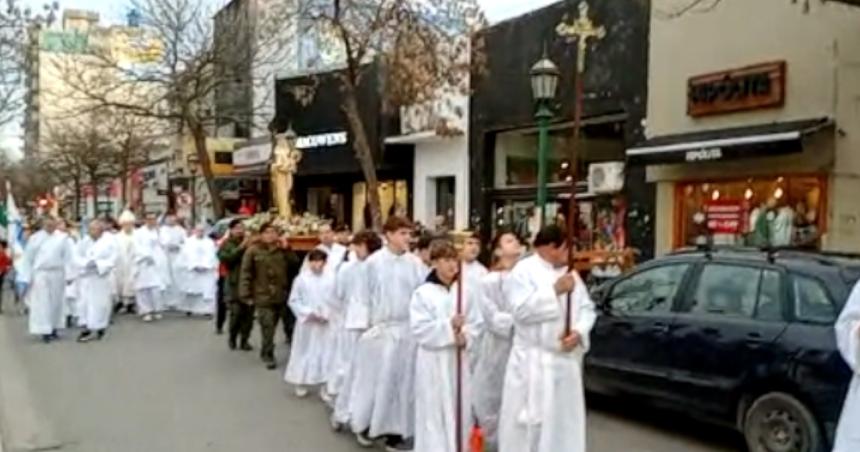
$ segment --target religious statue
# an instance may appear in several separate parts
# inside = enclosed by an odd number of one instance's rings
[[[293,186],[294,176],[302,157],[302,153],[294,146],[295,140],[295,133],[290,129],[284,134],[278,134],[274,137],[276,141],[273,153],[273,162],[271,166],[271,179],[274,202],[278,212],[278,216],[284,219],[288,219],[292,217],[291,195]]]

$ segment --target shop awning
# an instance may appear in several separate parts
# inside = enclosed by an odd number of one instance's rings
[[[642,143],[638,146],[627,150],[626,154],[630,163],[639,164],[657,164],[690,163],[780,155],[801,152],[803,148],[802,139],[806,136],[833,125],[832,119],[824,118],[767,124],[656,137]]]

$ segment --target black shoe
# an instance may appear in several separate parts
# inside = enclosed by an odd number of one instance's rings
[[[265,365],[266,369],[271,370],[275,370],[277,367],[277,363],[273,360],[267,360],[265,363]]]
[[[42,335],[42,342],[46,344],[49,344],[52,340],[52,336],[50,335]]]
[[[59,340],[60,338],[60,337],[57,331],[55,329],[51,334],[50,336],[52,340]]]
[[[68,329],[72,328],[74,323],[73,321],[73,317],[71,316],[66,316],[65,324],[67,329]]]
[[[186,317],[192,317],[192,313],[190,312],[186,312]]]
[[[237,348],[236,338],[232,337],[228,340],[228,346],[230,350],[236,350]]]
[[[104,330],[100,330],[98,331],[97,332],[97,337],[96,335],[97,340],[102,341],[106,333],[106,331]]]
[[[131,304],[125,307],[125,311],[127,315],[128,314],[132,315],[136,314],[136,309],[135,305]]]
[[[119,303],[114,306],[113,314],[119,314],[123,309],[123,305],[120,303]]]
[[[93,339],[92,336],[91,332],[88,330],[84,330],[79,336],[76,341],[80,343],[85,343],[90,341]]]
[[[241,343],[240,349],[243,351],[253,351],[254,349],[252,345],[246,341],[245,341]]]
[[[224,333],[223,328],[216,328],[215,334],[218,335],[223,335]]]

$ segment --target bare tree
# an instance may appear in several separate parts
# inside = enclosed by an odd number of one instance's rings
[[[353,147],[368,187],[368,197],[373,227],[380,230],[382,219],[376,169],[376,153],[368,140],[368,131],[359,109],[359,86],[368,82],[369,62],[376,59],[384,66],[383,107],[386,112],[402,107],[430,102],[447,92],[467,93],[469,76],[473,68],[482,64],[483,56],[480,44],[472,46],[473,36],[486,22],[476,0],[315,0],[300,2],[297,10],[292,0],[283,0],[280,15],[298,17],[299,34],[313,33],[322,37],[321,48],[344,71],[339,71],[343,95],[342,109],[353,137]]]
[[[121,184],[121,202],[123,206],[128,206],[128,188],[131,177],[134,172],[149,163],[150,151],[158,135],[158,124],[149,118],[141,117],[124,112],[119,112],[110,123],[108,133],[114,144],[113,154],[109,156],[110,168],[111,175],[119,179]]]
[[[215,93],[235,87],[237,77],[249,77],[249,74],[235,74],[223,67],[256,67],[266,60],[262,50],[279,47],[270,43],[261,43],[261,37],[272,36],[273,40],[282,35],[267,32],[272,25],[265,18],[236,14],[226,18],[230,23],[223,27],[224,32],[231,34],[214,39],[212,13],[206,0],[132,0],[132,6],[142,14],[140,34],[151,46],[150,58],[139,64],[130,65],[109,48],[93,49],[87,58],[65,59],[58,64],[63,80],[80,98],[81,103],[97,108],[107,108],[161,121],[169,125],[176,134],[191,134],[199,162],[211,196],[216,216],[223,216],[223,206],[215,184],[206,143],[216,126],[224,122],[255,123],[253,116],[264,110],[263,105],[254,105],[249,109],[215,109],[214,102]],[[243,82],[252,86],[269,79],[257,71],[249,71],[252,79]],[[248,63],[240,66],[235,58],[245,59]],[[235,52],[236,48],[246,48],[248,52]],[[257,33],[247,33],[248,28],[256,29]]]

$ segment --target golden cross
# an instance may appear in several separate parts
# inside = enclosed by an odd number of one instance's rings
[[[587,2],[583,1],[578,4],[579,16],[568,24],[568,17],[566,14],[560,24],[556,27],[556,31],[560,37],[566,38],[568,42],[576,41],[578,46],[577,61],[577,70],[580,75],[585,72],[586,53],[588,49],[588,39],[593,38],[598,40],[606,37],[606,29],[602,26],[596,26],[588,16],[589,10],[589,6]]]

